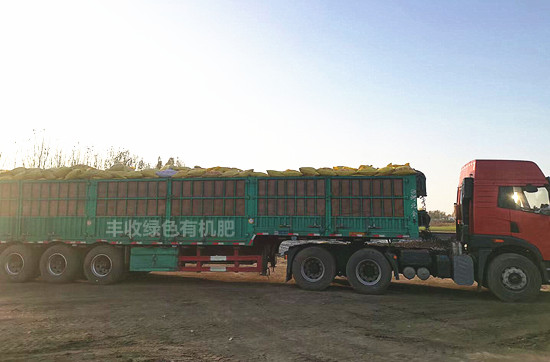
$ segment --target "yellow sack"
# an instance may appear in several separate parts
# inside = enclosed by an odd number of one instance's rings
[[[409,163],[407,163],[403,165],[399,165],[390,163],[389,165],[388,163],[388,167],[391,167],[395,169],[396,168],[400,167],[409,166]]]
[[[254,169],[248,169],[250,170],[239,171],[238,175],[233,177],[247,177],[251,176],[254,171]]]
[[[305,176],[319,176],[319,172],[314,168],[312,167],[302,167],[298,169],[301,171],[300,172]]]
[[[253,177],[268,177],[268,174],[267,174],[263,172],[250,172],[250,176]]]
[[[13,174],[13,179],[16,180],[27,180],[28,178],[29,173],[33,170],[31,169],[24,169],[26,170],[19,171],[15,174]]]
[[[394,169],[390,163],[388,166],[378,169],[376,176],[383,176],[392,175],[394,171]]]
[[[350,170],[357,171],[357,169],[345,166],[335,166],[332,168],[336,171],[341,170]]]
[[[26,169],[20,170],[20,168],[17,172],[13,173],[12,174],[12,179],[15,180],[22,180],[26,179],[26,176],[28,172],[28,170]]]
[[[237,170],[233,169],[232,170],[228,170],[224,172],[223,171],[222,177],[237,177],[242,173]]]
[[[220,177],[222,176],[222,172],[218,171],[215,171],[211,170],[213,171],[208,171],[204,173],[203,177]]]
[[[79,168],[75,169],[74,169],[67,174],[64,179],[67,180],[74,180],[83,178],[85,176],[85,172],[83,169]]]
[[[90,170],[86,169],[79,169],[81,172],[78,177],[78,179],[90,179],[93,175],[97,173],[97,170],[93,169]]]
[[[46,179],[47,180],[55,180],[56,178],[52,171],[53,170],[43,170],[42,173],[42,178]]]
[[[130,171],[126,173],[126,178],[133,179],[139,179],[143,178],[143,175],[141,171]]]
[[[320,168],[315,171],[317,171],[319,175],[324,176],[332,176],[336,175],[336,172],[331,168]]]
[[[28,169],[24,176],[24,179],[29,180],[37,180],[43,178],[42,170],[38,169],[30,169],[29,171]]]
[[[378,169],[375,169],[371,171],[363,170],[357,171],[355,175],[360,176],[373,176],[377,175]]]
[[[183,166],[179,167],[177,166],[173,166],[170,168],[176,171],[187,171],[192,170],[190,169],[192,168]]]
[[[156,173],[161,170],[153,169],[143,169],[145,170],[141,170],[141,173],[144,178],[154,178],[158,177]]]
[[[376,168],[371,165],[360,165],[358,169],[359,171],[366,170],[375,170],[378,168]]]
[[[86,170],[92,167],[90,167],[90,166],[82,164],[78,164],[70,167],[72,168],[70,169],[79,169]]]
[[[204,175],[207,171],[206,169],[198,168],[194,168],[188,172],[187,177],[200,177]]]
[[[208,172],[213,171],[215,171],[223,173],[227,171],[229,171],[233,169],[228,167],[222,167],[218,166],[216,167],[208,168],[207,170]]]
[[[393,173],[395,175],[409,175],[416,174],[416,171],[410,167],[410,166],[408,163],[402,166],[396,167]]]
[[[66,175],[70,172],[71,172],[71,168],[67,167],[60,167],[58,168],[54,168],[50,169],[50,170],[55,177],[55,178],[60,179],[64,179]]]
[[[7,171],[13,176],[14,176],[22,172],[25,172],[27,169],[23,167],[17,167],[10,171]]]
[[[282,172],[283,176],[287,177],[291,177],[302,176],[302,173],[299,171],[287,169],[287,170]]]
[[[108,171],[133,171],[133,168],[132,168],[121,163],[117,163],[108,169]]]
[[[82,178],[92,179],[98,177],[102,177],[104,171],[98,170],[92,168],[92,169],[87,170],[83,170]]]
[[[181,170],[172,176],[172,178],[184,178],[188,176],[189,170]],[[146,176],[149,177],[153,177],[151,176]],[[155,176],[156,178],[156,173]],[[142,172],[143,174],[143,171]]]
[[[110,177],[110,173],[108,171],[100,170],[91,170],[87,171],[87,178],[95,180],[100,179],[105,179]]]
[[[336,175],[339,176],[351,176],[355,174],[356,174],[357,170],[353,169],[337,169],[339,170],[335,170]]]
[[[0,180],[12,180],[13,178],[13,177],[9,171],[5,171],[5,172],[0,173]]]
[[[357,175],[368,176],[373,176],[377,174],[378,169],[370,165],[361,165],[358,170],[357,173]]]
[[[125,179],[126,177],[126,172],[122,171],[108,171],[107,175],[109,179]]]
[[[267,174],[271,177],[284,177],[283,172],[274,170],[267,170]]]

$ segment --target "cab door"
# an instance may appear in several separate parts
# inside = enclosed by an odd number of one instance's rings
[[[532,244],[538,248],[542,255],[544,260],[550,260],[550,203],[548,191],[545,187],[540,187],[531,186],[527,187],[514,187],[512,196],[515,202],[516,208],[510,210],[511,230],[511,235],[524,240]]]

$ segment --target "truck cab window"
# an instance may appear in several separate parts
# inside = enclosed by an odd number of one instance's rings
[[[499,207],[503,208],[526,211],[527,212],[550,214],[550,201],[548,189],[544,187],[535,187],[527,191],[525,187],[507,187],[499,187],[498,204]]]

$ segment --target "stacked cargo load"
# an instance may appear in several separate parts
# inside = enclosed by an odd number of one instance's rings
[[[302,167],[300,171],[270,171],[260,176],[257,172],[218,167],[209,169],[196,168],[176,170],[172,177],[161,177],[163,169],[145,176],[146,171],[135,171],[116,166],[106,171],[102,171],[81,167],[40,170],[17,169],[0,174],[0,241],[45,242],[59,240],[83,243],[93,243],[99,240],[119,243],[162,244],[168,243],[187,244],[196,242],[211,243],[240,243],[251,244],[256,235],[277,235],[281,234],[325,236],[405,237],[418,235],[416,212],[416,173],[409,165],[375,169],[370,166],[362,166],[356,169],[335,166],[329,176],[327,170]]]

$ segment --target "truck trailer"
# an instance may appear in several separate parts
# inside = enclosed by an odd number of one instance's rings
[[[5,281],[24,282],[40,277],[47,282],[61,283],[74,281],[83,275],[93,284],[117,283],[130,273],[159,271],[226,272],[254,272],[267,275],[270,267],[275,267],[281,243],[289,244],[285,256],[287,260],[287,281],[293,279],[302,289],[319,290],[327,288],[337,275],[345,277],[356,291],[366,294],[382,294],[394,278],[452,278],[457,284],[485,286],[503,301],[523,301],[535,298],[542,284],[549,284],[550,245],[547,239],[550,234],[549,181],[535,163],[527,161],[475,160],[462,167],[457,192],[455,237],[441,242],[425,231],[419,232],[419,226],[430,227],[425,211],[418,211],[417,199],[426,196],[426,179],[421,172],[409,175],[353,176],[108,179],[76,180],[30,180],[0,181],[0,278]]]

